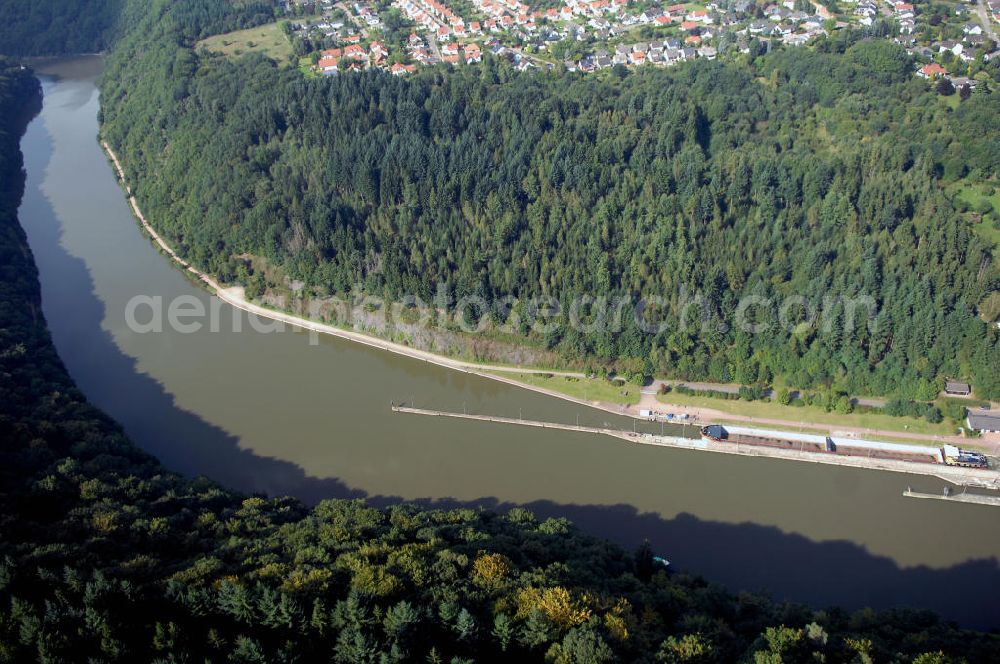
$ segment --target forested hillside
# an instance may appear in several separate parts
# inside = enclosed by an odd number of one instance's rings
[[[663,573],[646,547],[633,555],[576,531],[562,519],[541,521],[519,508],[503,514],[472,510],[428,511],[405,505],[379,510],[354,501],[325,501],[312,510],[292,499],[240,496],[203,479],[189,480],[174,475],[128,442],[116,424],[87,404],[61,366],[40,313],[37,273],[15,214],[24,183],[17,140],[40,95],[30,71],[0,59],[0,267],[0,662],[252,662],[331,661],[344,663],[421,661],[682,662],[782,661],[989,662],[1000,646],[999,637],[962,631],[924,612],[815,611],[746,594],[736,597],[699,579]]]
[[[109,47],[126,0],[5,0],[0,6],[0,53],[10,55],[52,55],[68,53],[90,53],[105,50]]]
[[[1000,93],[980,89],[952,112],[920,78],[905,51],[887,41],[858,41],[847,33],[811,49],[796,49],[730,63],[700,61],[664,70],[520,74],[493,58],[475,66],[427,70],[405,80],[375,72],[310,80],[256,55],[235,61],[196,52],[175,40],[150,40],[145,28],[129,37],[111,58],[103,87],[104,132],[123,158],[144,210],[188,259],[225,279],[264,287],[262,264],[320,296],[362,289],[392,298],[415,294],[429,302],[443,283],[453,300],[472,294],[490,301],[551,295],[567,305],[575,295],[665,299],[666,331],[647,335],[626,315],[622,331],[522,333],[572,359],[637,373],[750,384],[782,383],[795,387],[931,398],[945,376],[970,376],[980,397],[1000,398],[1000,336],[976,309],[1000,287],[997,248],[972,231],[970,216],[955,210],[944,189],[957,181],[993,182],[1000,166]],[[788,297],[801,297],[820,310],[825,299],[871,297],[878,309],[874,321],[847,329],[843,306],[830,306],[822,324],[796,326],[801,307],[791,307],[792,323],[779,327],[774,309]],[[773,299],[767,333],[748,334],[733,323],[739,301],[749,296]],[[709,323],[677,324],[682,306],[700,294],[708,303]],[[995,211],[984,222],[1000,223]]]
[[[142,22],[152,31],[157,16],[164,10],[164,3],[141,0],[4,0],[0,5],[0,54],[16,56],[44,56],[101,52],[109,50],[117,39]],[[196,39],[211,33],[247,27],[274,18],[272,0],[220,0],[216,2],[184,3],[181,13],[175,13],[171,30],[185,38]],[[233,6],[239,7],[239,11],[233,11]]]

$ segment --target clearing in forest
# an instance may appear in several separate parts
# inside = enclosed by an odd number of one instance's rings
[[[218,53],[231,57],[238,57],[250,53],[261,53],[283,65],[288,64],[288,59],[292,52],[292,45],[278,22],[247,29],[214,36],[205,39],[197,43],[198,50],[203,47],[211,52]]]
[[[985,183],[971,183],[964,181],[953,184],[949,189],[954,201],[966,209],[974,223],[973,230],[1000,250],[1000,183],[993,180]],[[1000,260],[1000,251],[995,256]]]

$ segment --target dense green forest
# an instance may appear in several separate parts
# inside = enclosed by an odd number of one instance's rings
[[[750,594],[735,596],[698,578],[663,572],[646,546],[633,554],[578,532],[562,519],[537,520],[529,511],[423,510],[406,504],[379,510],[357,501],[326,501],[311,509],[292,499],[237,495],[207,480],[179,478],[130,443],[115,423],[86,403],[66,373],[44,328],[36,268],[15,215],[25,182],[17,140],[40,97],[32,72],[0,59],[0,327],[0,662],[211,662],[402,662],[543,661],[573,663],[636,662],[989,662],[1000,646],[1000,637],[961,630],[925,612],[816,611]]]
[[[258,55],[236,61],[193,51],[185,37],[152,40],[146,27],[126,38],[110,60],[103,86],[103,130],[124,161],[143,209],[189,260],[221,277],[253,286],[252,294],[266,286],[260,264],[321,296],[362,290],[391,298],[414,294],[431,302],[442,283],[453,301],[474,294],[490,302],[550,295],[567,306],[576,295],[663,299],[658,314],[668,329],[647,335],[628,314],[621,329],[586,334],[566,326],[540,334],[529,329],[523,315],[519,332],[572,360],[581,358],[628,372],[748,384],[769,384],[928,399],[936,393],[944,376],[970,377],[980,397],[1000,398],[1000,335],[978,310],[1000,286],[997,252],[946,196],[946,186],[963,180],[1000,184],[1000,85],[984,86],[952,111],[914,72],[914,63],[900,46],[845,33],[812,49],[783,50],[726,63],[701,61],[675,68],[594,74],[518,73],[497,59],[453,70],[430,68],[404,80],[378,72],[309,80]],[[739,303],[745,297],[802,298],[824,313],[823,324],[796,326],[806,312],[793,305],[791,325],[778,327],[774,310],[752,309],[771,329],[751,335],[733,323]],[[852,330],[836,297],[873,299]],[[708,323],[677,320],[686,302],[699,295],[707,302]],[[183,8],[204,3],[180,3],[156,25],[182,24]],[[509,313],[498,306],[489,315],[501,323]],[[983,223],[1000,223],[996,210]]]
[[[4,0],[0,5],[0,54],[15,56],[44,56],[101,52],[109,50],[117,39],[140,24],[153,33],[158,33],[155,27],[157,19],[167,7],[164,2],[145,2],[141,0]],[[190,3],[174,14],[170,32],[184,39],[192,40],[212,34],[256,25],[274,18],[274,3],[270,0],[221,0],[217,2]]]
[[[59,2],[31,0],[5,0],[0,6],[0,53],[11,55],[51,55],[69,53],[91,53],[105,50],[110,46],[117,30],[126,0],[63,0]]]

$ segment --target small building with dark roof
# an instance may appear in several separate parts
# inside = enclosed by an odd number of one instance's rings
[[[971,395],[971,388],[969,384],[955,380],[946,380],[944,392],[949,395],[966,396]]]
[[[969,410],[967,417],[967,424],[970,429],[985,433],[1000,433],[1000,415],[981,411],[975,411]]]

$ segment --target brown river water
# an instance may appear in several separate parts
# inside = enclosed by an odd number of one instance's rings
[[[391,414],[390,401],[414,401],[417,406],[586,424],[632,427],[632,421],[496,382],[329,337],[312,345],[307,334],[255,332],[245,315],[217,302],[218,332],[207,323],[197,332],[140,333],[126,325],[126,306],[134,297],[162,298],[164,310],[177,296],[201,302],[209,312],[215,299],[192,283],[141,232],[97,140],[99,58],[90,57],[39,64],[45,95],[44,106],[22,141],[28,180],[20,217],[40,271],[44,311],[61,357],[86,396],[120,422],[134,441],[179,472],[207,476],[244,491],[294,495],[311,502],[330,497],[359,497],[381,504],[402,500],[433,506],[529,507],[541,516],[565,516],[583,529],[633,548],[646,538],[677,566],[739,590],[761,591],[817,606],[927,607],[970,626],[1000,627],[1000,508],[903,498],[905,487],[939,492],[943,484],[935,479],[819,465],[654,448],[598,436],[448,419]],[[234,316],[244,330],[233,332]]]

